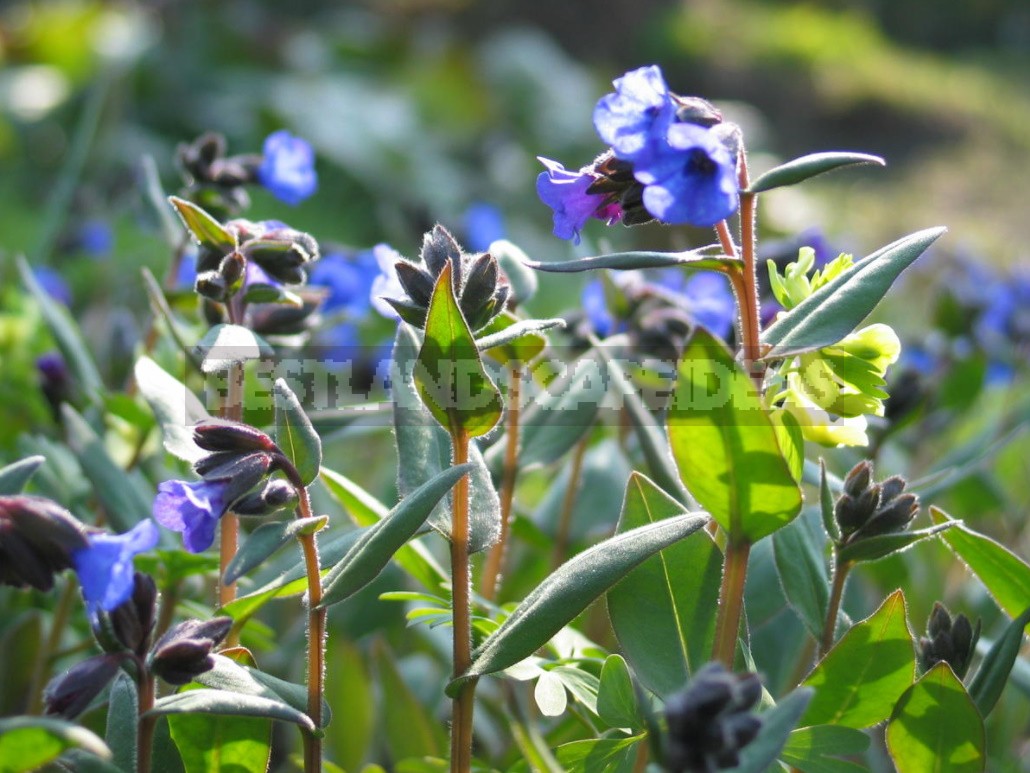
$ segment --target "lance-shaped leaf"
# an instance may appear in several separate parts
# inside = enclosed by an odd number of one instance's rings
[[[49,296],[39,283],[27,261],[22,257],[18,257],[17,263],[22,282],[29,291],[39,308],[44,321],[60,351],[68,363],[81,387],[91,399],[103,392],[103,383],[93,358],[75,322],[66,308]]]
[[[887,719],[899,696],[912,684],[915,673],[915,660],[912,637],[906,621],[904,594],[899,590],[890,595],[876,612],[850,629],[818,664],[802,684],[815,688],[816,693],[802,721],[803,725],[832,724],[861,729]]]
[[[169,731],[181,758],[186,773],[217,773],[221,771],[267,771],[271,750],[271,722],[265,718],[236,716],[193,714],[184,713],[168,716]],[[204,689],[194,686],[187,686],[184,691]]]
[[[1000,638],[996,640],[982,660],[981,664],[969,686],[969,693],[977,707],[981,716],[986,718],[995,706],[1009,677],[1023,643],[1024,629],[1030,622],[1030,607],[1008,625]]]
[[[633,763],[638,754],[636,746],[643,741],[645,736],[640,735],[627,738],[605,738],[576,741],[560,745],[554,752],[558,762],[565,773],[621,773],[633,769]]]
[[[404,498],[391,513],[367,529],[339,563],[334,566],[324,580],[324,592],[320,607],[327,607],[345,600],[369,583],[379,574],[393,556],[422,526],[436,505],[451,489],[459,479],[474,468],[470,463],[447,468]]]
[[[547,330],[566,326],[565,320],[560,318],[546,319],[518,319],[509,312],[502,312],[480,331],[480,338],[476,339],[476,344],[480,351],[486,353],[489,349],[489,356],[503,363],[512,360],[529,362],[541,353],[546,346],[547,340],[541,333]]]
[[[954,522],[947,522],[920,530],[880,535],[858,540],[847,545],[838,552],[838,559],[843,562],[862,562],[875,561],[896,553],[903,552],[919,542],[929,537],[934,536],[950,528]]]
[[[293,723],[310,732],[316,730],[313,721],[303,712],[278,699],[217,689],[204,689],[188,691],[160,698],[144,716],[155,716],[198,713],[222,715],[260,717]]]
[[[805,773],[862,773],[867,767],[841,759],[843,757],[854,757],[864,755],[870,744],[870,739],[867,734],[858,729],[832,725],[816,725],[797,729],[791,733],[780,755],[781,761]]]
[[[546,643],[597,598],[650,556],[701,528],[708,521],[704,515],[683,515],[644,526],[610,538],[573,557],[545,579],[473,653],[473,661],[468,670],[450,683],[446,689],[452,697],[465,681],[505,669],[526,658]]]
[[[222,579],[224,583],[231,584],[252,569],[260,565],[281,548],[292,541],[300,534],[310,534],[323,528],[328,521],[328,515],[314,517],[264,523],[247,536],[243,545],[228,564]]]
[[[762,724],[759,733],[755,739],[741,749],[739,766],[735,770],[739,773],[763,773],[773,765],[812,698],[814,693],[810,688],[798,687],[769,710],[761,713]]]
[[[81,749],[100,759],[106,760],[111,758],[111,752],[102,740],[91,731],[70,722],[48,717],[20,716],[0,719],[0,759],[5,773],[27,773],[38,769],[70,749]]]
[[[793,185],[813,177],[842,167],[860,164],[886,165],[884,159],[878,156],[863,153],[845,152],[821,152],[803,156],[776,167],[761,175],[751,183],[746,192],[756,194],[776,188]]]
[[[826,536],[819,525],[819,517],[813,508],[806,508],[802,514],[790,524],[773,535],[772,540],[776,570],[786,599],[809,631],[815,637],[819,638],[826,618],[829,594],[828,587],[829,582],[825,556]]]
[[[205,373],[223,372],[235,363],[240,363],[272,354],[273,350],[262,338],[244,326],[232,324],[219,324],[211,328],[194,348],[195,353],[202,359],[201,370]]]
[[[206,452],[199,448],[193,440],[194,425],[210,417],[200,401],[181,381],[164,370],[151,359],[144,356],[137,361],[134,370],[135,378],[140,392],[147,401],[161,427],[165,449],[176,457],[192,463],[205,456]]]
[[[973,701],[947,663],[941,661],[904,692],[898,701],[886,730],[887,747],[898,773],[924,773],[928,771],[948,771],[952,773],[982,773],[985,768],[985,734],[983,721]]]
[[[753,382],[734,360],[728,348],[700,327],[687,343],[678,368],[678,377],[667,419],[670,444],[683,483],[698,501],[728,533],[730,540],[753,543],[790,522],[800,510],[802,503],[801,491],[780,448],[776,430],[755,389]]]
[[[168,200],[173,206],[193,238],[197,243],[223,253],[228,253],[237,248],[237,242],[235,235],[229,231],[218,221],[203,209],[189,201],[171,195]]]
[[[311,422],[296,396],[284,379],[279,378],[275,383],[273,388],[275,405],[276,443],[296,468],[305,486],[310,485],[318,475],[322,459],[321,441]]]
[[[780,316],[762,335],[762,342],[773,348],[764,356],[768,359],[780,358],[832,345],[849,335],[880,302],[899,275],[945,232],[946,228],[933,228],[917,232],[886,246],[857,262],[849,269],[817,290],[794,308]]]
[[[681,690],[693,671],[707,661],[711,653],[722,568],[722,555],[706,531],[700,529],[689,537],[674,544],[645,561],[607,594],[608,614],[621,649],[630,662],[637,677],[648,689],[660,696],[666,696]],[[621,533],[651,523],[657,523],[684,513],[684,507],[641,473],[634,472],[627,483],[626,494],[617,529]]]
[[[137,769],[138,699],[138,693],[135,683],[127,673],[123,671],[118,673],[110,687],[105,740],[113,755],[113,763],[123,771],[131,773]]]
[[[393,416],[398,459],[398,491],[403,498],[451,464],[452,445],[449,433],[439,425],[417,394],[414,374],[419,344],[416,331],[405,323],[398,326],[391,366],[391,377],[394,405]],[[475,553],[495,543],[500,530],[500,501],[478,446],[473,440],[469,447],[469,462],[475,466],[470,478],[470,551]],[[429,524],[447,539],[451,535],[449,497],[448,502],[439,504],[430,517]]]
[[[969,528],[960,522],[956,522],[954,526],[942,534],[942,539],[949,547],[981,581],[1004,612],[1014,618],[1022,614],[1030,597],[1030,565],[997,542]],[[947,523],[950,516],[937,508],[931,507],[930,514],[935,523]]]
[[[439,424],[453,434],[460,431],[471,437],[478,437],[490,431],[500,418],[502,411],[501,395],[484,370],[476,343],[456,301],[451,280],[452,267],[449,263],[444,266],[435,285],[426,320],[424,341],[416,362],[415,381],[420,397]]]
[[[10,464],[0,469],[0,495],[12,495],[20,493],[35,472],[47,459],[41,455],[33,455]]]
[[[740,259],[723,256],[707,256],[698,251],[691,251],[672,253],[645,251],[635,251],[582,258],[563,262],[554,262],[526,261],[526,265],[537,270],[554,273],[575,273],[600,269],[634,270],[676,267],[686,267],[696,269],[726,271],[731,267],[741,263]]]

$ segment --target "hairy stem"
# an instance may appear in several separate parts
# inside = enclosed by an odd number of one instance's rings
[[[748,559],[751,545],[748,541],[736,542],[727,542],[725,551],[723,577],[721,585],[713,651],[713,659],[720,661],[728,669],[732,670],[734,662],[742,609]]]
[[[157,716],[143,716],[153,708],[155,700],[155,681],[153,675],[140,664],[139,670],[141,674],[138,686],[138,710],[139,714],[137,744],[137,773],[150,773],[154,732],[157,720]]]
[[[506,444],[500,496],[501,514],[501,529],[498,541],[490,550],[485,563],[480,583],[480,592],[486,600],[491,601],[495,598],[502,570],[511,523],[513,499],[518,470],[518,450],[520,438],[519,430],[522,370],[517,362],[510,367],[510,388],[507,405]]]
[[[761,391],[765,367],[758,361],[761,355],[760,335],[761,330],[756,261],[757,241],[756,237],[757,201],[756,193],[740,193],[740,206],[741,249],[743,261],[743,296],[739,299],[742,323],[747,320],[742,346],[745,368],[755,382],[757,388]],[[746,154],[742,151],[739,158],[739,187],[745,191],[749,184]]]
[[[453,674],[455,678],[466,672],[471,664],[471,592],[469,543],[470,537],[469,512],[469,478],[465,474],[454,485],[452,501],[451,564],[453,639]],[[472,729],[475,681],[470,679],[461,689],[452,702],[451,773],[466,773],[471,769],[472,747]],[[467,431],[453,422],[451,432],[454,465],[465,464],[468,459],[469,437]]]
[[[823,658],[833,646],[837,620],[847,576],[852,566],[851,562],[845,562],[835,561],[831,587],[831,592],[828,603],[827,615],[823,630],[818,653],[818,658]]]
[[[236,598],[236,583],[226,583],[221,581],[230,562],[237,552],[239,543],[239,523],[238,516],[231,512],[226,512],[220,522],[220,567],[218,595],[219,606],[224,607]],[[233,362],[230,366],[228,372],[227,398],[221,407],[220,416],[229,420],[238,422],[242,421],[243,407],[243,395],[244,367],[242,362]],[[228,647],[235,646],[238,642],[234,640],[225,642]]]
[[[552,561],[552,567],[557,569],[565,560],[569,545],[573,511],[582,476],[582,468],[585,455],[589,442],[589,431],[577,444],[557,526],[554,550]]]

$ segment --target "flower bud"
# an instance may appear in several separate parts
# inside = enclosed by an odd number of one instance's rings
[[[242,284],[243,279],[246,268],[246,260],[239,251],[234,251],[223,257],[220,262],[218,270],[227,288],[227,292],[231,294],[235,293]]]
[[[222,496],[226,504],[232,503],[258,485],[271,469],[272,457],[268,452],[255,452],[243,454],[231,452],[218,452],[195,463],[194,469],[207,482],[224,482],[225,488]]]
[[[209,621],[187,620],[171,628],[155,645],[150,655],[148,664],[152,672],[170,684],[177,685],[187,684],[200,674],[213,669],[214,663],[211,652],[227,635],[232,625],[232,617],[218,617]]]
[[[275,443],[267,434],[245,424],[221,420],[212,419],[197,425],[194,429],[193,439],[201,449],[212,452],[226,452],[271,451],[276,448]]]
[[[975,629],[962,613],[953,617],[943,604],[936,602],[927,623],[927,636],[920,638],[919,662],[923,671],[927,671],[941,661],[947,662],[961,680],[967,672],[972,660],[981,629],[981,620],[977,621]]]
[[[194,286],[195,292],[207,299],[219,302],[224,301],[227,296],[229,288],[224,278],[218,270],[213,270],[198,273]]]
[[[139,656],[144,655],[148,648],[155,621],[156,601],[157,594],[154,580],[148,575],[135,571],[132,596],[108,614],[112,631],[118,642],[127,649]]]
[[[918,513],[919,501],[913,493],[903,493],[907,482],[900,476],[893,476],[877,484],[872,482],[872,464],[864,460],[851,470],[845,480],[842,494],[835,504],[834,515],[841,532],[843,544],[865,538],[899,532],[905,529]]]
[[[666,768],[674,773],[708,773],[713,770],[735,767],[740,763],[739,751],[755,739],[761,727],[761,720],[751,712],[761,696],[761,683],[757,674],[749,673],[737,675],[728,671],[721,664],[712,662],[697,671],[685,689],[669,698],[665,708],[668,731],[666,754]]]
[[[50,500],[33,496],[19,495],[15,496],[0,496],[0,583],[20,587],[28,586],[44,591],[52,590],[54,574],[73,566],[73,554],[89,545],[83,525],[63,508]]]
[[[120,655],[104,654],[91,657],[79,663],[50,681],[44,692],[44,702],[46,714],[57,715],[70,720],[75,718],[87,709],[92,702],[103,690],[119,671],[121,659]]]
[[[249,493],[234,503],[233,510],[237,515],[258,516],[265,516],[285,508],[294,506],[298,500],[297,490],[289,482],[279,479],[274,479],[267,482],[262,489]]]
[[[272,279],[289,284],[301,284],[307,279],[301,267],[319,258],[318,245],[314,238],[305,233],[284,226],[280,227],[267,228],[245,241],[241,238],[241,248],[247,259],[256,262]]]

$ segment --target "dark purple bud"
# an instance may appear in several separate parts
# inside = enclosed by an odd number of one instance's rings
[[[431,231],[425,234],[420,256],[432,276],[437,278],[449,259],[452,264],[452,276],[456,279],[461,276],[462,266],[461,249],[449,231],[437,223]]]
[[[149,647],[151,634],[154,627],[157,595],[155,581],[149,576],[136,571],[134,575],[133,593],[131,597],[109,613],[110,624],[115,637],[120,644],[137,655],[143,656]]]
[[[149,666],[153,673],[173,685],[182,685],[191,681],[198,675],[215,667],[211,652],[227,635],[232,625],[232,617],[218,617],[209,621],[187,620],[171,628],[155,645],[149,657]]]
[[[465,281],[460,299],[460,306],[467,319],[479,317],[482,310],[494,297],[498,289],[498,282],[499,274],[496,260],[488,252],[473,259]]]
[[[245,424],[220,420],[211,420],[197,425],[194,429],[194,441],[201,449],[212,452],[274,451],[276,447],[275,443],[267,434]]]
[[[121,655],[104,654],[92,657],[82,661],[50,681],[44,692],[45,712],[50,715],[57,715],[70,720],[75,718],[88,708],[93,701],[116,675],[120,667]]]
[[[424,270],[406,261],[398,261],[395,265],[397,276],[403,289],[414,304],[425,307],[429,306],[434,287],[433,278]]]
[[[308,234],[284,227],[269,230],[242,243],[240,248],[248,259],[254,261],[273,279],[289,284],[300,284],[306,280],[306,275],[301,267],[319,258],[318,243]]]
[[[225,256],[224,256],[219,265],[219,272],[227,288],[234,292],[241,286],[246,268],[246,260],[239,251],[235,251]]]
[[[425,325],[427,314],[427,309],[416,305],[410,301],[390,298],[383,299],[395,310],[402,320],[415,327],[422,329]]]
[[[898,532],[906,528],[919,512],[918,498],[912,494],[904,494],[892,500],[890,504],[877,510],[862,529],[864,536],[880,535]]]
[[[50,500],[33,496],[20,495],[15,496],[0,496],[0,583],[20,587],[29,586],[46,592],[52,588],[54,574],[73,566],[73,554],[89,545],[83,525],[68,512]]]
[[[199,273],[194,284],[194,290],[200,295],[213,301],[222,302],[226,297],[228,289],[226,282],[218,270],[214,270]]]
[[[880,483],[881,493],[880,501],[882,505],[886,505],[892,500],[899,496],[906,487],[906,481],[900,476],[893,476]]]
[[[920,666],[924,673],[940,662],[947,662],[957,676],[961,679],[965,676],[971,664],[981,629],[981,621],[977,621],[975,628],[962,613],[953,617],[943,604],[936,602],[927,623],[927,637],[920,637],[919,660]]]
[[[854,498],[860,496],[868,487],[872,478],[873,467],[870,461],[863,461],[853,467],[846,477],[844,482],[843,489],[845,493]]]
[[[252,492],[239,499],[233,506],[233,512],[239,515],[256,516],[265,516],[285,508],[294,506],[298,500],[297,490],[285,480],[275,479],[267,482],[261,490]]]
[[[709,102],[699,97],[686,97],[670,94],[676,109],[676,117],[678,121],[695,124],[707,127],[711,127],[722,122],[722,114],[716,107]]]

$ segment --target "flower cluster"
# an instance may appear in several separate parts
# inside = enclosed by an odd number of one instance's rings
[[[631,71],[614,82],[615,92],[602,97],[595,107],[593,119],[597,133],[611,148],[589,165],[574,172],[549,159],[540,158],[547,170],[538,176],[537,195],[554,211],[554,235],[579,242],[579,232],[590,217],[605,221],[610,225],[620,220],[629,225],[656,219],[664,223],[712,226],[730,216],[738,208],[737,159],[740,152],[739,128],[723,121],[718,111],[703,99],[682,97],[670,91],[658,66],[650,66]]]
[[[953,616],[943,604],[936,602],[927,623],[927,635],[919,640],[919,663],[923,671],[927,671],[940,662],[947,662],[959,679],[963,678],[969,669],[981,631],[981,621],[977,620],[975,628],[963,613]]]
[[[893,476],[878,483],[872,481],[873,467],[869,461],[863,461],[854,467],[845,478],[842,494],[835,503],[834,516],[841,534],[840,545],[847,545],[868,538],[904,531],[919,512],[919,499],[915,494],[903,492],[907,483],[901,476]]]

